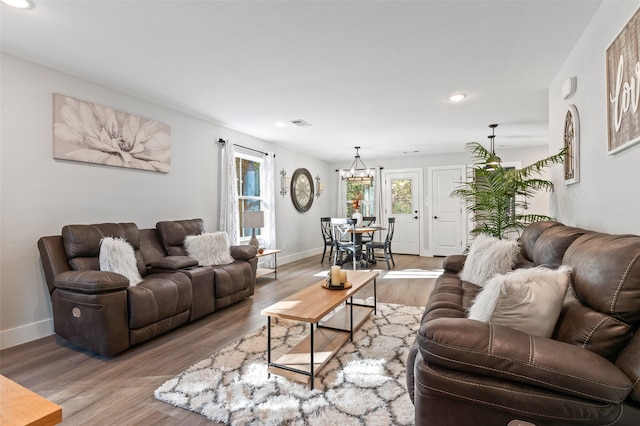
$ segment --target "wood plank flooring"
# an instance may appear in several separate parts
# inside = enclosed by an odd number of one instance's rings
[[[133,348],[113,358],[102,357],[79,349],[54,336],[50,336],[5,350],[0,352],[0,373],[57,404],[63,407],[63,425],[196,425],[213,424],[202,416],[155,400],[152,392],[164,382],[219,349],[266,324],[266,319],[259,314],[262,309],[317,281],[319,277],[314,275],[328,270],[331,264],[325,259],[324,265],[320,265],[320,256],[313,256],[299,261],[279,266],[277,281],[270,276],[259,279],[254,296]],[[377,287],[378,301],[424,307],[436,279],[397,278],[385,279],[386,265],[378,263],[378,267],[382,270]],[[442,258],[395,255],[396,266],[392,271],[419,269],[438,269],[442,267]],[[359,294],[364,297],[372,295],[372,289],[366,288]]]

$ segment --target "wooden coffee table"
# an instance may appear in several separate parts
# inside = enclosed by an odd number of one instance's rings
[[[62,420],[62,411],[61,407],[5,377],[0,375],[0,425],[6,426],[17,425],[34,425],[43,426],[59,424]]]
[[[345,342],[353,338],[353,332],[358,329],[372,312],[377,313],[376,298],[376,279],[380,273],[365,271],[347,271],[347,281],[353,284],[351,288],[340,290],[323,288],[324,279],[262,310],[261,314],[267,317],[268,347],[268,372],[309,384],[312,390],[314,386],[315,375]],[[310,323],[309,335],[273,363],[271,359],[271,318],[279,318]],[[373,305],[353,304],[353,295],[372,282],[374,289]],[[334,314],[325,320],[327,316],[344,302],[348,302]]]

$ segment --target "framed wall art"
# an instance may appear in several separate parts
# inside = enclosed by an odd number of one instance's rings
[[[53,96],[53,158],[60,159],[169,173],[170,169],[170,127],[162,123],[56,93]]]
[[[614,154],[640,142],[640,112],[639,108],[640,98],[640,9],[638,9],[630,20],[606,50],[607,109],[608,117],[608,154]]]
[[[566,150],[566,154],[564,160],[564,183],[567,185],[579,182],[579,155],[580,133],[580,126],[578,112],[574,105],[569,105],[565,114],[564,127],[564,147]]]

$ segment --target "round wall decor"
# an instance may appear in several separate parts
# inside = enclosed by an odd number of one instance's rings
[[[305,212],[309,210],[313,202],[314,194],[314,186],[312,177],[309,171],[304,168],[297,168],[292,176],[290,192],[293,204],[296,209],[301,212]]]

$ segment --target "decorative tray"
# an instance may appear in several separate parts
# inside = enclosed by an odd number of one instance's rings
[[[325,280],[325,281],[322,282],[322,286],[327,289],[336,290],[340,290],[347,289],[352,287],[352,283],[348,282],[344,283],[344,285],[338,286],[334,286],[330,285],[330,283]]]

